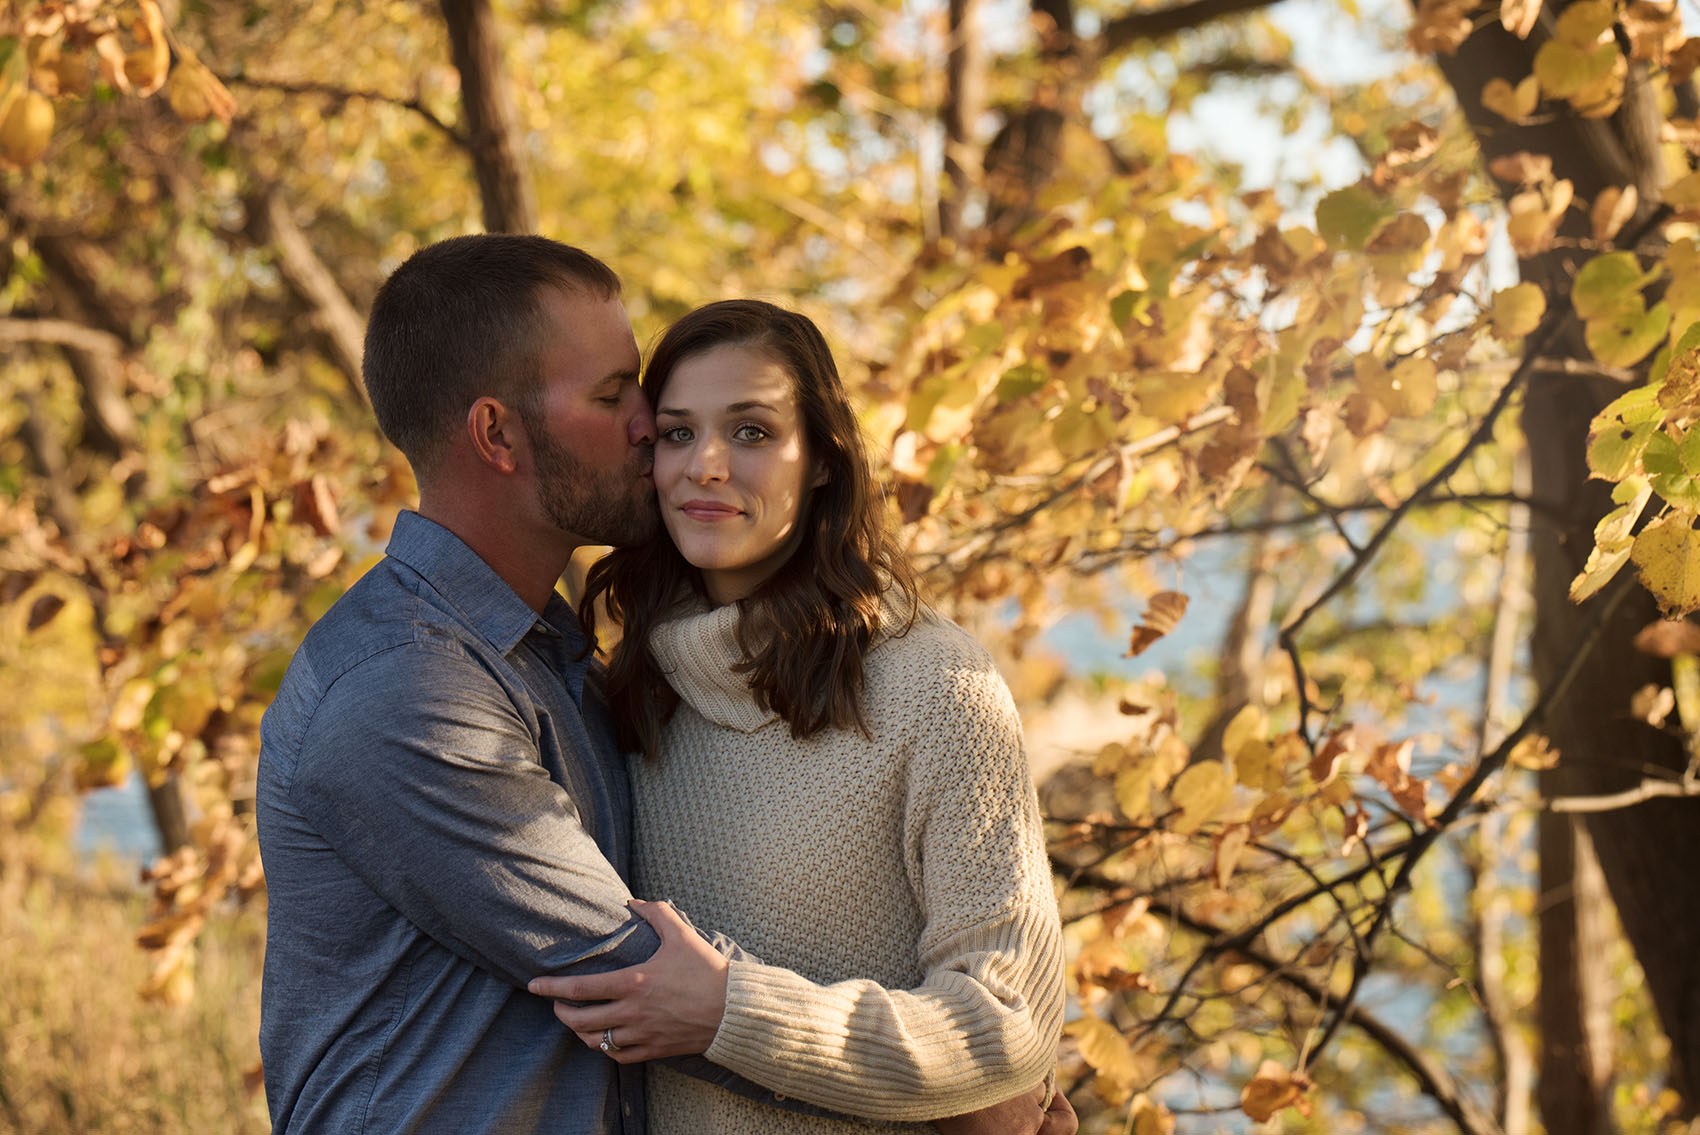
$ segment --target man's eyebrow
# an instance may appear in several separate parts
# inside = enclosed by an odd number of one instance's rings
[[[629,381],[636,381],[638,377],[638,371],[631,368],[624,368],[607,374],[596,383],[596,387],[604,387],[612,385],[623,385]]]

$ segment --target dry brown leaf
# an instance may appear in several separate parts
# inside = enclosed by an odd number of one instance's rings
[[[1518,151],[1495,159],[1489,163],[1489,171],[1496,177],[1506,182],[1525,186],[1543,184],[1552,180],[1553,162],[1549,155],[1533,153],[1528,151]]]
[[[1242,1089],[1241,1108],[1251,1118],[1260,1122],[1267,1121],[1278,1111],[1290,1106],[1308,1117],[1310,1110],[1305,1094],[1312,1082],[1302,1072],[1290,1071],[1277,1061],[1265,1060],[1260,1066],[1255,1077]]]
[[[1185,594],[1172,591],[1162,591],[1151,596],[1142,624],[1134,629],[1131,636],[1129,649],[1125,657],[1137,656],[1171,631],[1186,611],[1189,600]]]
[[[1675,693],[1670,687],[1649,683],[1639,688],[1631,697],[1631,716],[1659,729],[1676,707]]]
[[[1634,646],[1637,651],[1654,657],[1669,659],[1682,654],[1700,654],[1700,626],[1688,620],[1658,620],[1642,628],[1635,637]]]

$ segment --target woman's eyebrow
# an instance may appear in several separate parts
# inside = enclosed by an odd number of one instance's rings
[[[746,400],[727,405],[724,412],[731,413],[741,413],[753,410],[762,410],[778,414],[777,408],[769,403],[757,400]],[[659,406],[654,412],[656,416],[665,416],[688,417],[692,416],[692,411],[685,409],[663,406]]]

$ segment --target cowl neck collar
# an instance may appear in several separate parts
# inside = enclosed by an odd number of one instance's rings
[[[698,599],[652,630],[649,646],[659,668],[679,697],[711,723],[750,734],[779,719],[777,714],[759,705],[744,673],[734,669],[744,658],[736,637],[741,614],[737,603],[711,608]]]

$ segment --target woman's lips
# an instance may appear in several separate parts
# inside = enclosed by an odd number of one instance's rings
[[[725,519],[739,515],[741,510],[729,505],[711,501],[699,500],[691,500],[680,506],[680,510],[690,519],[702,521],[711,521]]]

